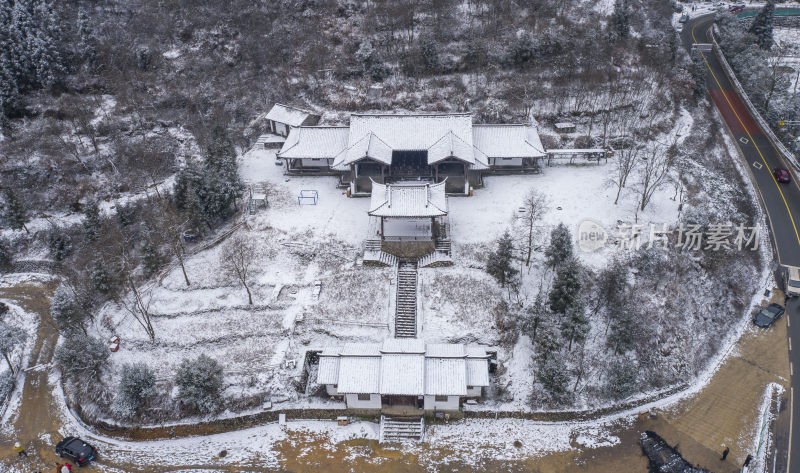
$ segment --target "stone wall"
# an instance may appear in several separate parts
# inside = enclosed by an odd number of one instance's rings
[[[435,247],[433,241],[383,241],[381,250],[402,259],[418,259],[434,251]]]

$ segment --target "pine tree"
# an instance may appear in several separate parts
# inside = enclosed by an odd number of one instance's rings
[[[774,42],[773,35],[773,27],[775,3],[771,0],[768,1],[764,7],[755,17],[750,27],[749,32],[755,35],[757,40],[757,43],[761,49],[767,50],[771,48]]]
[[[142,255],[144,271],[146,277],[150,277],[161,269],[164,262],[164,258],[157,246],[151,238],[147,238],[144,243],[142,250]]]
[[[96,240],[99,233],[101,224],[99,208],[96,201],[90,201],[84,209],[84,218],[83,222],[84,234],[87,239],[92,242]]]
[[[14,257],[13,253],[10,248],[8,240],[4,238],[0,238],[0,271],[7,271],[13,267]]]
[[[109,352],[105,343],[98,339],[79,332],[74,332],[66,336],[63,343],[59,345],[55,352],[54,359],[66,375],[85,381],[92,379],[97,379],[107,363],[109,356]]]
[[[78,9],[78,17],[77,21],[79,41],[77,47],[77,53],[79,57],[90,64],[94,62],[97,53],[96,50],[97,39],[93,28],[91,24],[88,12],[83,8]]]
[[[4,217],[8,223],[10,228],[17,230],[24,229],[28,234],[29,232],[26,225],[29,219],[27,212],[12,189],[6,188],[4,191],[5,202],[4,209]]]
[[[47,242],[51,257],[60,262],[66,259],[70,255],[72,254],[72,241],[69,235],[65,234],[57,227],[53,226],[50,230]]]
[[[202,413],[206,414],[216,411],[221,403],[221,394],[223,382],[223,370],[217,361],[203,354],[202,354],[194,360],[184,359],[179,366],[174,379],[175,384],[178,388],[178,397],[183,401],[193,406]]]
[[[545,250],[546,264],[554,269],[563,261],[569,260],[573,255],[572,236],[569,230],[562,222],[551,231],[551,236],[550,243]]]
[[[429,73],[434,73],[438,71],[440,67],[440,61],[436,42],[433,38],[427,37],[422,37],[419,46],[423,70]]]
[[[615,0],[614,9],[612,15],[612,22],[616,36],[623,38],[627,37],[630,32],[630,8],[627,0]]]
[[[114,290],[114,285],[110,273],[106,268],[103,260],[98,257],[92,264],[89,277],[94,289],[103,294],[109,294]]]
[[[537,378],[553,401],[557,403],[563,402],[567,396],[569,380],[566,363],[563,356],[549,356],[546,360],[537,367]]]
[[[24,343],[27,335],[22,329],[8,324],[0,320],[0,352],[4,357],[9,367],[10,372],[14,374],[15,370],[11,362],[10,356],[17,347]]]
[[[513,243],[509,231],[506,231],[497,243],[497,250],[491,253],[488,258],[486,270],[491,275],[504,287],[506,283],[511,280],[519,272],[513,266]]]
[[[562,345],[553,314],[548,312],[546,317],[541,320],[537,332],[537,336],[534,342],[535,352],[534,358],[536,362],[540,364],[547,360],[552,354],[557,352]]]
[[[580,264],[574,257],[570,257],[569,259],[562,261],[557,270],[552,289],[549,294],[549,301],[550,309],[555,312],[560,314],[564,314],[576,305],[582,285],[580,277]]]
[[[606,344],[608,348],[612,349],[614,353],[621,354],[625,353],[636,348],[636,345],[644,336],[643,324],[641,315],[636,309],[634,304],[625,300],[617,306],[609,309],[609,317],[608,335],[606,340]]]
[[[79,329],[86,335],[85,321],[86,319],[86,312],[79,301],[74,291],[65,284],[60,284],[54,293],[50,305],[50,314],[62,332],[67,333],[71,333]]]
[[[624,398],[634,393],[638,386],[638,369],[632,361],[625,359],[620,359],[612,362],[609,367],[609,370],[605,385],[605,391],[612,397],[616,399]]]
[[[121,418],[128,420],[134,418],[149,399],[156,394],[155,376],[152,370],[145,365],[127,363],[123,365],[116,398],[112,405],[112,409],[115,414]]]
[[[561,332],[563,337],[568,340],[568,350],[571,351],[573,342],[583,343],[589,330],[589,321],[585,314],[584,308],[582,304],[578,303],[568,309],[561,320]]]
[[[690,68],[692,77],[694,81],[693,93],[695,97],[701,97],[706,89],[707,67],[701,53],[698,49],[695,49],[691,55],[692,64]]]
[[[524,334],[528,335],[531,341],[535,342],[539,326],[546,317],[551,314],[545,304],[542,287],[540,287],[533,304],[528,307],[525,312],[525,318],[522,325],[522,330]]]

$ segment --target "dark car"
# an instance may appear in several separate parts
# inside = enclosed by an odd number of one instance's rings
[[[787,183],[791,182],[791,175],[788,170],[783,168],[777,167],[772,170],[774,176],[779,182],[783,183]]]
[[[97,454],[97,449],[83,441],[82,439],[69,436],[60,441],[55,447],[55,451],[59,456],[69,458],[76,462],[79,466],[84,466],[96,458]]]
[[[753,318],[753,323],[758,326],[763,328],[767,328],[784,314],[785,310],[782,306],[776,303],[773,303],[759,311]]]
[[[742,11],[745,7],[745,5],[733,5],[729,7],[729,12],[734,13]]]

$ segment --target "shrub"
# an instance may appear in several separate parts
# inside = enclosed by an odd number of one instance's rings
[[[156,395],[155,376],[152,370],[145,365],[124,364],[122,371],[117,396],[112,406],[112,410],[114,414],[123,419],[129,419],[134,418],[145,404],[149,398]]]
[[[79,332],[74,332],[68,335],[62,344],[57,348],[54,358],[65,374],[72,377],[79,377],[96,379],[108,361],[109,353],[105,344],[100,340],[94,337],[88,336]]]
[[[178,388],[178,397],[183,401],[191,405],[205,415],[219,409],[221,402],[221,393],[223,382],[223,370],[217,361],[205,355],[200,355],[196,360],[184,359],[178,369],[175,378],[175,383]]]

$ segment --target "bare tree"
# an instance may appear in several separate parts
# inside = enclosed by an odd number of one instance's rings
[[[635,144],[632,131],[633,116],[626,116],[619,124],[619,133],[622,145],[616,154],[616,172],[612,180],[618,190],[613,204],[617,205],[622,189],[626,186],[628,178],[636,165],[641,148]]]
[[[155,341],[155,331],[151,321],[151,316],[149,309],[152,294],[148,289],[143,295],[141,290],[137,287],[131,275],[127,273],[126,281],[132,293],[132,299],[129,303],[122,298],[122,305],[137,321],[144,329],[151,341]]]
[[[254,246],[249,238],[243,234],[238,234],[231,239],[222,250],[222,268],[224,273],[229,276],[237,279],[243,286],[247,292],[249,304],[253,304],[252,294],[249,286],[249,282],[254,264],[254,260],[256,252]]]
[[[535,239],[541,229],[538,224],[548,209],[547,197],[542,193],[532,188],[526,195],[524,199],[517,218],[518,221],[524,229],[525,237],[524,248],[526,252],[525,262],[526,266],[529,266]]]
[[[657,144],[650,146],[644,159],[644,163],[639,183],[640,203],[639,210],[644,211],[656,190],[668,182],[670,172],[674,159],[677,154],[677,147],[675,142],[665,150],[663,145]]]

